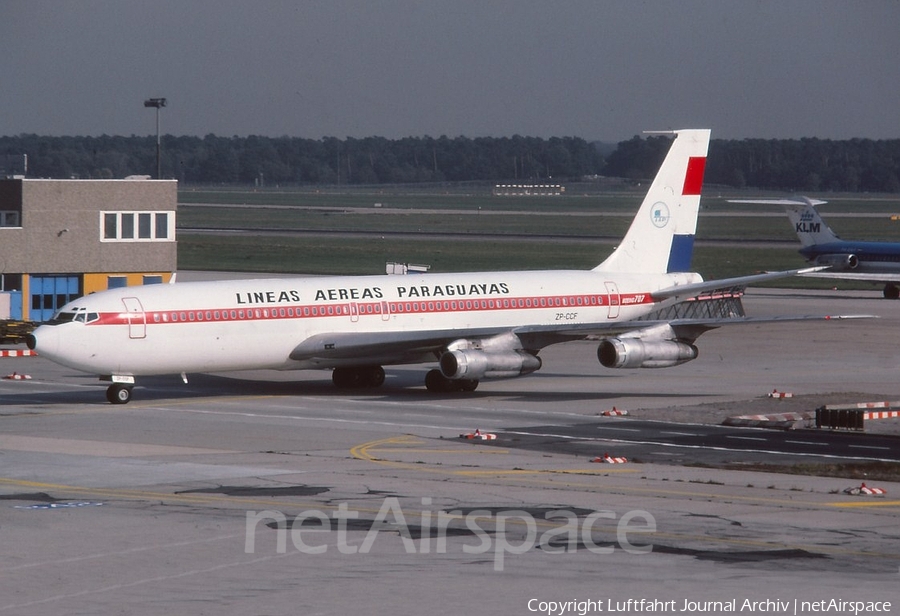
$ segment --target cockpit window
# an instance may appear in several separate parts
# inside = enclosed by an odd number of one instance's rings
[[[44,323],[50,325],[58,325],[71,322],[88,323],[99,320],[99,314],[94,312],[87,312],[86,308],[79,308],[75,308],[57,312],[52,319]]]
[[[45,323],[51,325],[56,325],[74,321],[77,313],[73,312],[65,311],[67,312],[59,312],[51,318],[51,320]]]

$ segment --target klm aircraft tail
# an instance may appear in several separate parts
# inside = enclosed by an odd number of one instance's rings
[[[816,245],[839,241],[841,240],[830,228],[821,217],[815,206],[827,203],[826,201],[810,199],[806,197],[797,197],[793,198],[746,200],[729,200],[729,202],[780,205],[784,207],[798,237],[804,248]]]
[[[675,138],[638,212],[620,245],[605,261],[596,267],[593,271],[653,274],[690,271],[692,253],[710,133],[707,129],[669,131],[655,134],[674,134]]]
[[[791,203],[785,203],[784,206],[798,236],[804,247],[838,241],[841,240],[823,220],[814,206],[825,202],[802,197]]]

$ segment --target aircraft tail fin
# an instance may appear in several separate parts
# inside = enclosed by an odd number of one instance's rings
[[[609,257],[593,270],[600,271],[650,274],[689,271],[693,249],[702,184],[710,136],[709,129],[667,131],[653,134],[674,134],[675,138],[630,227],[621,243]]]
[[[813,201],[806,198],[802,198],[792,204],[786,204],[785,208],[803,247],[837,241],[841,240],[823,220],[818,211],[814,206],[826,202],[822,201]]]
[[[729,200],[729,202],[740,203],[752,203],[780,205],[784,207],[799,239],[804,247],[812,246],[841,240],[823,220],[815,206],[827,203],[826,201],[812,199],[805,197],[796,197],[794,198],[747,200]]]

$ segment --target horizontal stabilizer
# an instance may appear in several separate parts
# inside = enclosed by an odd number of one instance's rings
[[[883,283],[900,282],[900,272],[841,272],[830,270],[824,271],[814,271],[797,274],[802,277],[851,280],[862,281],[876,283]]]
[[[705,292],[729,287],[742,286],[747,286],[761,282],[780,279],[824,270],[829,268],[823,266],[814,267],[765,273],[724,279],[706,281],[697,283],[678,285],[652,292],[653,297],[658,300],[672,298],[690,298]]]
[[[806,198],[808,197],[796,197],[792,198],[766,199],[729,199],[728,203],[757,204],[780,205],[782,206],[797,205],[806,205],[815,206],[824,204],[828,201]]]

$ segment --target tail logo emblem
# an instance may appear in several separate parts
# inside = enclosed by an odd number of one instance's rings
[[[663,228],[668,224],[670,217],[669,207],[664,202],[657,202],[651,210],[651,220],[654,226],[658,228]]]

